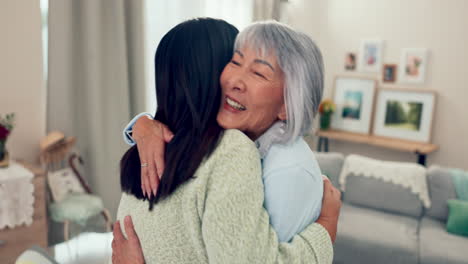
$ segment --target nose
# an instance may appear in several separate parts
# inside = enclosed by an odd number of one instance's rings
[[[245,77],[246,77],[244,72],[242,71],[236,71],[236,72],[232,74],[228,81],[229,89],[239,92],[245,92],[245,91],[247,87]]]

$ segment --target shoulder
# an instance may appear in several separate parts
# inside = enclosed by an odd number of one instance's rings
[[[221,157],[226,157],[226,156],[230,157],[242,155],[247,155],[251,157],[259,157],[257,148],[254,142],[243,133],[236,129],[229,129],[224,131],[222,138],[221,138],[216,150],[216,154]]]
[[[303,138],[299,138],[295,141],[288,144],[276,144],[272,146],[265,157],[263,162],[264,168],[264,174],[268,174],[277,171],[281,171],[285,172],[289,171],[294,172],[302,171],[306,174],[316,175],[321,177],[321,171],[315,156],[309,146]]]
[[[236,129],[228,129],[226,130],[225,130],[222,137],[221,142],[222,143],[229,145],[246,145],[247,147],[251,147],[256,148],[255,143],[241,131]]]
[[[229,129],[224,131],[215,150],[213,152],[205,162],[197,174],[211,175],[210,178],[216,175],[219,175],[214,177],[228,177],[227,175],[237,174],[240,176],[247,176],[245,172],[248,171],[256,172],[257,170],[261,171],[260,156],[254,142],[248,138],[245,134],[238,130],[234,129]],[[237,172],[243,172],[241,173],[235,173]]]
[[[234,129],[229,129],[224,131],[214,151],[203,162],[195,174],[199,177],[212,178],[227,177],[232,174],[231,171],[244,171],[249,170],[256,171],[258,166],[261,169],[259,154],[254,142],[251,141],[245,134],[238,130]]]
[[[204,171],[208,180],[208,189],[217,192],[226,194],[230,192],[234,189],[240,191],[250,188],[256,188],[261,185],[261,166],[259,153],[254,143],[245,134],[238,130],[230,129],[224,131],[223,135],[216,149],[210,157],[211,161]]]

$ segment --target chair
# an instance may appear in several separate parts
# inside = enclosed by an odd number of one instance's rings
[[[47,180],[50,193],[49,197],[51,201],[49,205],[49,212],[51,219],[55,222],[63,223],[63,237],[66,242],[69,238],[70,225],[72,222],[84,226],[90,218],[100,214],[104,218],[106,229],[109,233],[112,224],[110,214],[108,210],[103,206],[102,199],[94,194],[84,178],[80,173],[76,165],[77,160],[83,166],[83,159],[76,153],[70,153],[76,142],[76,137],[71,137],[67,138],[60,132],[53,132],[41,141],[41,148],[40,159],[42,166],[47,172]],[[68,156],[68,164],[65,163]]]

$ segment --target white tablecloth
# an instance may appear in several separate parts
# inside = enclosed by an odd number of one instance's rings
[[[0,229],[7,227],[12,228],[24,224],[29,225],[33,222],[34,204],[34,187],[32,181],[34,174],[19,164],[11,160],[9,168],[0,168]]]

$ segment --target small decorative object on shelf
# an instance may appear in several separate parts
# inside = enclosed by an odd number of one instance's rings
[[[346,52],[345,61],[345,70],[350,71],[354,71],[356,68],[356,54],[351,52],[347,53]]]
[[[0,114],[0,168],[8,167],[9,163],[9,156],[8,152],[6,148],[6,142],[9,135],[13,129],[14,125],[14,113],[6,114],[5,118],[3,118]]]
[[[384,64],[383,77],[383,82],[390,83],[391,83],[395,82],[396,78],[397,65],[395,64]]]
[[[320,120],[320,129],[323,130],[327,130],[330,128],[331,118],[332,115],[336,108],[335,104],[330,99],[326,99],[321,102],[319,106]]]

